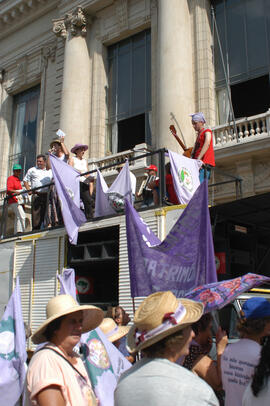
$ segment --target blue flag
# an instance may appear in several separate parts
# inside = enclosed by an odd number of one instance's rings
[[[208,186],[205,180],[195,193],[188,205],[162,243],[144,222],[134,208],[126,200],[126,226],[129,264],[131,291],[131,297],[146,296],[154,292],[170,290],[178,297],[183,297],[185,293],[200,285],[217,281],[214,251],[208,204]]]
[[[19,279],[17,277],[16,286],[10,298],[0,324],[0,395],[1,405],[12,406],[17,402],[21,395],[23,390],[26,374],[26,364],[27,357],[25,332],[22,314]]]
[[[113,183],[109,188],[106,183],[106,182],[98,169],[97,174],[96,188],[95,211],[95,217],[98,217],[107,215],[111,215],[124,210],[125,202],[125,197],[132,204],[132,195],[131,180],[128,161],[126,161],[125,165]]]
[[[71,244],[77,244],[78,232],[80,226],[86,222],[86,218],[80,207],[79,173],[72,167],[55,156],[50,153],[50,161],[54,180],[61,207],[62,214],[66,230]]]

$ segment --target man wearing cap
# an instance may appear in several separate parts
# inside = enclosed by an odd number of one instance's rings
[[[236,342],[228,345],[225,350],[221,358],[221,367],[223,388],[225,391],[225,406],[235,406],[242,405],[242,400],[245,389],[254,374],[254,370],[259,361],[261,349],[262,339],[267,336],[270,336],[270,302],[266,299],[262,297],[254,297],[247,300],[242,307],[242,317],[237,326],[241,338]]]
[[[22,191],[22,187],[21,182],[19,178],[21,173],[22,167],[18,164],[13,164],[13,175],[9,176],[7,180],[7,195],[11,196],[8,200],[9,207],[11,207],[13,211],[15,216],[14,223],[14,234],[23,233],[25,230],[25,214],[23,204],[23,199],[21,195],[15,196]]]
[[[149,405],[162,406],[166,405],[183,406],[192,406],[213,405],[218,406],[218,401],[211,387],[191,372],[174,362],[180,357],[187,355],[189,351],[189,345],[194,335],[191,328],[191,324],[198,320],[203,312],[203,304],[186,299],[177,299],[171,291],[154,293],[144,300],[135,313],[134,324],[129,331],[127,341],[127,347],[130,352],[142,351],[144,357],[121,376],[115,391],[115,406],[127,406]]]
[[[80,306],[72,296],[68,295],[59,295],[49,300],[46,309],[47,318],[33,334],[32,339],[34,344],[47,343],[41,349],[36,351],[32,358],[28,369],[26,387],[26,406],[32,405],[45,406],[51,405],[84,406],[97,406],[98,402],[94,394],[84,365],[79,355],[73,350],[80,340],[81,334],[96,328],[101,322],[103,318],[103,311],[95,306],[87,305]]]
[[[27,172],[23,180],[25,188],[28,190],[30,195],[32,195],[32,199],[31,203],[32,205],[32,230],[40,230],[41,226],[45,226],[45,216],[47,207],[48,197],[48,188],[42,188],[31,192],[30,189],[36,188],[42,186],[52,183],[52,173],[51,169],[47,170],[46,167],[46,159],[45,155],[39,154],[36,161],[37,166],[30,168]]]
[[[197,159],[203,161],[203,165],[200,171],[200,182],[202,183],[205,178],[209,179],[211,174],[211,170],[215,165],[215,161],[213,143],[213,135],[211,130],[205,127],[206,120],[203,113],[199,112],[200,113],[195,113],[191,115],[192,121],[192,125],[194,129],[197,133],[197,137],[192,153],[192,158]]]
[[[149,207],[154,206],[153,193],[153,189],[149,187],[149,183],[150,184],[155,181],[158,180],[157,174],[158,170],[156,165],[151,164],[147,167],[146,168],[147,174],[147,178],[145,179],[145,183],[143,186],[142,194],[143,196],[143,201],[141,207],[141,208],[145,208]]]

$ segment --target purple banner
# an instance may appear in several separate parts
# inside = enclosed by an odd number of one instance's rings
[[[145,296],[158,291],[170,290],[178,297],[182,297],[190,290],[200,285],[217,281],[213,242],[208,205],[208,184],[205,180],[197,190],[184,211],[177,221],[172,229],[162,243],[144,222],[133,207],[126,200],[126,224],[131,290],[131,297]]]
[[[57,192],[61,205],[61,210],[66,230],[71,244],[77,244],[78,233],[79,227],[87,221],[84,214],[80,208],[80,202],[79,179],[78,172],[72,167],[55,156],[50,153],[50,162],[53,174],[53,176]]]

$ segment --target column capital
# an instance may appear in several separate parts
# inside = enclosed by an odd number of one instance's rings
[[[53,31],[55,35],[63,38],[67,38],[68,30],[72,36],[80,35],[85,37],[87,33],[86,26],[87,22],[91,22],[87,19],[84,11],[81,6],[77,6],[75,10],[70,13],[66,14],[65,17],[53,20]]]

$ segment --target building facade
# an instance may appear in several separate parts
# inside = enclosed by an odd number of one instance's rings
[[[210,203],[215,204],[235,200],[235,177],[242,178],[243,197],[252,196],[270,191],[269,145],[270,141],[269,81],[270,61],[270,6],[268,0],[12,0],[0,0],[0,194],[5,195],[6,182],[14,163],[20,163],[25,171],[35,164],[35,155],[47,152],[58,128],[66,133],[66,145],[70,150],[76,142],[89,145],[88,160],[92,168],[117,162],[128,156],[135,156],[164,147],[180,153],[181,149],[168,129],[173,123],[187,147],[193,146],[196,135],[191,125],[190,114],[199,111],[204,112],[209,127],[213,129],[217,168],[212,175],[211,184],[232,181],[209,188]],[[56,273],[61,273],[64,266],[74,267],[78,276],[90,276],[101,291],[106,276],[100,270],[112,273],[108,286],[114,286],[108,298],[108,290],[97,293],[94,302],[106,296],[110,303],[120,303],[131,312],[127,251],[124,216],[88,222],[81,228],[78,247],[67,248],[65,229],[57,229],[15,238],[0,245],[5,258],[1,265],[2,285],[1,312],[9,297],[8,283],[11,291],[15,276],[20,275],[25,320],[35,327],[39,324],[48,298],[57,292]],[[244,240],[238,248],[239,234],[233,236],[237,242],[227,239],[227,224],[222,228],[215,248],[227,257],[228,268],[237,255],[241,257],[236,264],[247,258],[246,248],[261,253],[258,260],[250,254],[250,271],[257,271],[262,256],[268,259],[268,237],[260,237],[258,250],[254,248],[254,239]],[[143,212],[143,218],[162,240],[178,217],[181,210],[174,207],[157,211],[151,210]],[[138,178],[143,174],[147,159],[138,159],[131,168]]]

